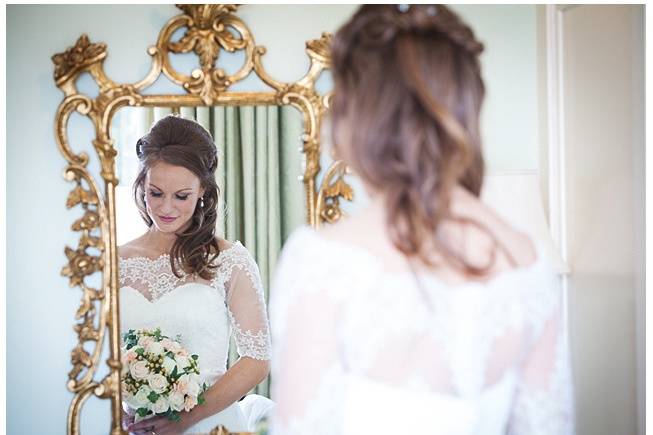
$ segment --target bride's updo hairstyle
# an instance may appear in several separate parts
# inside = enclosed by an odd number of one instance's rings
[[[189,227],[182,233],[178,233],[170,253],[172,271],[178,277],[182,276],[176,266],[181,265],[185,274],[194,273],[207,280],[212,278],[215,266],[211,264],[220,252],[215,235],[219,192],[214,173],[217,167],[217,148],[210,133],[196,122],[173,115],[169,115],[156,122],[149,132],[136,142],[136,152],[140,162],[140,169],[133,186],[134,199],[141,216],[149,228],[153,222],[146,210],[144,185],[147,171],[159,162],[186,168],[199,178],[201,187],[205,189],[203,197],[204,206],[196,205]]]
[[[457,220],[450,213],[450,194],[454,185],[460,185],[476,196],[480,194],[484,171],[479,130],[479,114],[485,91],[478,58],[483,49],[471,30],[454,12],[442,5],[364,5],[335,35],[332,47],[332,71],[335,85],[332,112],[332,127],[336,149],[343,148],[341,156],[366,183],[386,199],[387,227],[392,243],[408,257],[418,257],[428,264],[433,264],[424,251],[435,246],[448,262],[466,274],[479,275],[488,270],[472,266],[443,240],[438,230],[444,220]]]

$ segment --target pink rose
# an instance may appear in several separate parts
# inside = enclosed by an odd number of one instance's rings
[[[182,394],[187,394],[190,381],[189,377],[186,373],[178,379],[173,389],[173,390]]]
[[[160,343],[166,350],[172,350],[173,347],[175,347],[173,343],[174,343],[173,341],[168,338],[163,338]]]
[[[195,397],[191,396],[186,396],[184,403],[184,410],[188,412],[189,411],[197,405],[197,400]]]
[[[154,338],[149,336],[143,336],[138,339],[138,346],[143,347],[144,349],[150,344],[154,342]]]
[[[125,355],[125,358],[127,363],[130,363],[136,360],[138,356],[132,347]]]

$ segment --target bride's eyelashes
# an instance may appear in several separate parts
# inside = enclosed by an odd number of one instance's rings
[[[150,190],[149,195],[154,198],[158,198],[162,196],[162,194],[161,192],[157,192]],[[184,201],[185,200],[190,196],[190,194],[180,195],[178,194],[174,196],[176,199]]]

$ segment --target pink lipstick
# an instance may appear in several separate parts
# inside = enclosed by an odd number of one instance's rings
[[[160,216],[159,215],[159,218],[162,222],[166,223],[170,223],[177,219],[176,217]]]

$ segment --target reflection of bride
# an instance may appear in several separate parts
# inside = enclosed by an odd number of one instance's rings
[[[237,401],[265,378],[269,371],[270,340],[266,309],[258,266],[241,242],[229,242],[215,236],[218,198],[218,190],[214,175],[217,164],[216,148],[210,134],[196,122],[174,116],[168,116],[159,121],[137,144],[140,171],[134,185],[135,200],[149,231],[119,248],[121,330],[161,328],[162,333],[173,338],[180,334],[182,344],[190,353],[199,355],[200,376],[210,387],[205,394],[206,403],[182,414],[181,422],[174,422],[162,417],[154,417],[129,426],[130,432],[160,434],[207,432],[220,424],[232,431],[252,430],[257,421],[273,404],[269,399],[256,395],[247,396],[243,401]],[[240,357],[227,371],[228,348],[232,332]]]

